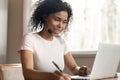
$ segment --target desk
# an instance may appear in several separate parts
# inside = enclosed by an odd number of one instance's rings
[[[119,77],[115,78],[111,78],[101,79],[96,79],[99,80],[120,80],[120,73],[117,73],[117,76]],[[71,79],[74,80],[89,80],[87,79]]]

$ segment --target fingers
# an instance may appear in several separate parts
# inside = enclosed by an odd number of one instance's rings
[[[56,71],[54,72],[56,77],[57,77],[56,80],[71,80],[71,79],[70,75],[64,73],[58,72],[60,71]]]
[[[68,75],[63,73],[61,77],[62,78],[64,78],[59,80],[71,80],[71,77]]]
[[[79,70],[79,75],[84,76],[88,75],[89,73],[90,75],[90,68],[89,70],[86,66],[82,66]]]
[[[62,74],[65,80],[71,80],[71,76],[67,74],[64,73]]]

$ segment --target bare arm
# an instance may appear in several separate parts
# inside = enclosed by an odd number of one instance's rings
[[[72,73],[76,75],[77,73],[77,75],[81,75],[84,76],[89,74],[90,72],[90,71],[87,67],[83,66],[82,65],[80,69],[76,69],[77,65],[71,53],[67,53],[64,57],[65,57],[65,63],[69,69],[70,69]]]
[[[22,66],[23,70],[23,73],[25,80],[63,80],[64,77],[66,80],[70,80],[66,78],[68,78],[70,77],[65,74],[59,73],[61,72],[55,71],[54,73],[46,72],[41,72],[37,70],[34,69],[33,54],[31,51],[26,50],[22,50],[20,51],[21,59]]]
[[[77,65],[72,55],[70,54],[72,53],[68,53],[64,56],[65,60],[65,63],[72,73],[75,74],[79,72],[73,68],[77,67]]]

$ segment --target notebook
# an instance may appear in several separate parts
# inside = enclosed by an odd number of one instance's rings
[[[98,49],[95,59],[92,70],[90,75],[84,77],[82,76],[76,76],[78,75],[74,76],[71,76],[71,79],[73,80],[78,79],[76,80],[81,79],[97,79],[108,78],[115,77],[115,75],[117,71],[119,63],[120,57],[120,44],[112,44],[104,43],[100,43]]]

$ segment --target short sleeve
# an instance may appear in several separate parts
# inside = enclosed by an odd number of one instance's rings
[[[64,39],[60,36],[59,35],[59,39],[62,44],[63,44],[64,50],[64,55],[70,52],[68,47]]]
[[[32,32],[31,34],[29,33],[25,35],[24,34],[21,45],[18,51],[23,50],[29,50],[33,52],[33,43]]]
[[[64,41],[64,55],[70,52],[66,43]]]

